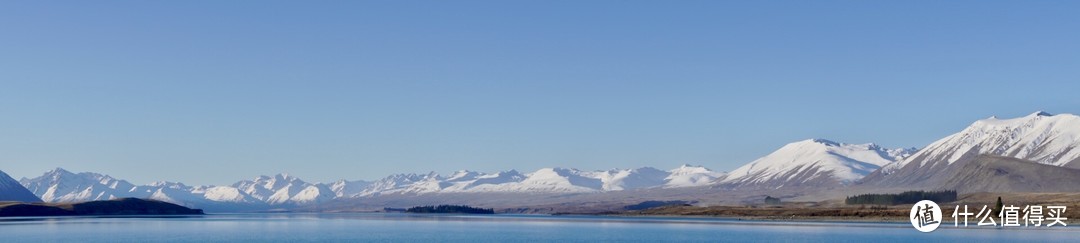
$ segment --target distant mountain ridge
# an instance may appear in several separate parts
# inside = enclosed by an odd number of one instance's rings
[[[128,197],[137,191],[135,185],[123,180],[116,179],[106,175],[88,172],[76,174],[60,168],[56,168],[47,172],[43,175],[32,179],[24,179],[19,182],[33,193],[46,202],[75,202],[101,200],[107,200]]]
[[[434,172],[426,174],[396,174],[374,181],[354,181],[340,180],[328,183],[309,183],[285,173],[272,176],[260,176],[250,180],[242,180],[227,186],[190,186],[174,182],[157,182],[146,185],[137,185],[106,175],[95,173],[73,173],[61,168],[53,169],[36,178],[25,178],[18,183],[26,186],[33,195],[40,195],[46,202],[65,203],[133,197],[158,200],[191,207],[201,207],[219,211],[231,211],[243,209],[265,210],[320,203],[341,198],[355,198],[385,195],[420,195],[438,193],[589,193],[652,188],[670,188],[707,185],[724,174],[703,167],[685,165],[670,171],[663,171],[649,167],[633,169],[615,169],[603,171],[585,171],[563,168],[545,168],[526,174],[511,170],[491,174],[464,170],[448,176],[442,176]]]
[[[315,203],[330,200],[335,197],[335,191],[333,193],[328,185],[320,184],[311,184],[285,173],[273,176],[261,176],[254,179],[241,181],[233,184],[232,187],[236,188],[253,198],[271,205],[286,204],[298,204]]]
[[[130,197],[154,199],[189,206],[208,208],[212,211],[234,211],[238,209],[273,210],[292,207],[354,202],[380,198],[402,201],[426,196],[430,199],[477,198],[482,195],[504,195],[511,194],[560,198],[570,195],[621,195],[631,197],[726,191],[740,191],[747,195],[766,194],[781,190],[795,193],[837,189],[873,191],[881,189],[946,189],[966,192],[1080,192],[1080,184],[1072,183],[1080,178],[1080,117],[1069,114],[1053,115],[1045,112],[1037,112],[1020,118],[1006,119],[990,118],[976,121],[961,131],[938,140],[922,149],[906,148],[885,148],[874,143],[851,144],[822,139],[808,139],[787,144],[728,173],[711,170],[701,166],[685,165],[666,171],[650,167],[588,171],[569,168],[545,168],[526,173],[513,170],[490,173],[462,170],[446,175],[435,173],[394,174],[374,181],[357,181],[341,180],[325,183],[311,183],[287,174],[265,176],[221,186],[191,186],[174,182],[157,182],[146,185],[138,185],[97,173],[74,173],[58,168],[37,177],[18,181],[30,192],[46,202],[72,202]],[[499,198],[486,196],[486,202]]]

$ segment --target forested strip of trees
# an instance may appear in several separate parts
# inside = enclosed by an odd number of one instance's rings
[[[435,206],[419,206],[406,209],[405,212],[412,213],[451,213],[474,214],[494,214],[494,210],[489,208],[487,209],[482,208],[478,208],[462,205],[439,205]]]
[[[945,190],[943,191],[908,191],[897,194],[864,194],[846,197],[845,203],[850,205],[859,204],[893,205],[904,204],[912,204],[922,200],[930,200],[939,203],[957,201],[957,192],[954,190]]]

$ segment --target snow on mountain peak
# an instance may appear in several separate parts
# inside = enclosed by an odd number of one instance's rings
[[[788,144],[769,154],[731,172],[723,179],[722,183],[739,184],[763,184],[780,185],[809,183],[813,180],[835,181],[841,184],[848,184],[865,176],[875,170],[909,154],[911,150],[905,149],[885,149],[875,144],[853,144],[839,143],[824,139],[809,139]]]
[[[51,175],[56,174],[73,174],[73,173],[60,167],[55,167],[55,168],[45,172],[45,174]]]
[[[205,199],[212,201],[221,202],[244,203],[254,203],[258,201],[245,193],[234,187],[224,186],[213,186],[215,187],[210,187],[203,190],[193,190],[192,194],[202,194]]]
[[[350,181],[342,179],[332,183],[327,186],[334,192],[337,197],[355,197],[362,193],[364,189],[368,186],[372,184],[372,182],[364,181]]]
[[[106,175],[86,172],[75,174],[61,168],[55,168],[38,177],[30,179],[25,179],[19,182],[26,188],[46,202],[72,202],[96,200],[106,200],[116,198],[129,196],[135,185],[123,180],[116,179]]]
[[[695,166],[687,164],[684,164],[679,167],[668,171],[669,175],[665,179],[664,187],[683,187],[702,186],[712,184],[719,178],[726,174],[722,172],[716,172],[702,166]]]
[[[828,146],[837,146],[841,144],[830,140],[817,138],[813,138],[815,139],[809,139],[797,142],[795,143],[813,143],[820,144]]]
[[[470,180],[475,179],[480,176],[485,175],[482,173],[465,170],[461,170],[454,173],[454,174],[450,176],[445,178],[444,180],[449,182],[462,181]]]
[[[514,190],[518,191],[537,192],[591,192],[603,189],[603,184],[599,178],[592,178],[581,175],[581,171],[574,169],[556,168],[543,168],[529,174],[518,184]]]
[[[152,183],[146,185],[146,186],[153,187],[175,188],[177,189],[184,188],[191,188],[183,183],[175,182],[161,181],[157,181]]]
[[[325,185],[308,183],[287,173],[280,173],[273,176],[261,176],[257,177],[253,180],[247,180],[234,183],[233,187],[254,198],[272,205],[290,203],[301,204],[328,200],[335,196],[335,192]]]
[[[526,174],[513,169],[490,174],[462,169],[449,176],[442,176],[434,172],[423,174],[395,174],[376,181],[356,181],[340,180],[330,183],[311,184],[287,173],[257,176],[250,180],[243,180],[228,186],[202,186],[192,187],[176,182],[160,181],[138,186],[105,175],[93,173],[73,173],[57,168],[36,178],[26,179],[21,182],[50,202],[67,202],[110,199],[124,197],[146,198],[171,202],[187,206],[213,206],[232,205],[240,207],[288,206],[322,202],[336,198],[374,196],[388,194],[465,193],[497,192],[502,193],[581,193],[669,187],[680,187],[708,185],[725,174],[699,166],[684,165],[669,171],[664,171],[651,167],[586,171],[570,168],[545,168]]]
[[[703,166],[697,165],[683,164],[678,167],[668,171],[671,173],[682,173],[696,171],[705,170],[709,170]]]
[[[431,176],[423,176],[413,173],[407,174],[394,174],[372,182],[364,188],[361,192],[356,194],[356,196],[364,196],[377,195],[394,191],[399,191],[415,183],[422,181]]]
[[[602,184],[601,189],[605,191],[613,191],[653,187],[664,184],[664,180],[670,173],[650,167],[642,167],[634,169],[614,169],[606,171],[588,172],[582,172],[578,171],[577,174],[587,177],[600,179]]]
[[[1032,116],[1054,116],[1053,114],[1043,111],[1037,111],[1033,113],[1028,115],[1029,117]]]
[[[1080,124],[1080,117],[1072,114],[1063,114],[1053,115],[1042,110],[1023,117],[1004,119],[991,118],[976,121],[961,131],[936,141],[904,160],[883,170],[887,174],[900,168],[913,161],[919,161],[920,167],[941,162],[951,164],[963,159],[983,154],[1004,156],[1033,161],[1043,164],[1061,166],[1080,160]]]
[[[471,180],[456,179],[452,180],[453,184],[446,187],[443,191],[452,192],[471,192],[494,191],[500,191],[511,190],[513,184],[520,182],[527,177],[515,170],[509,170],[491,174],[483,174],[477,175]]]

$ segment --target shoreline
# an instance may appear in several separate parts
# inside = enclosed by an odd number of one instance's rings
[[[896,223],[909,222],[907,217],[911,210],[903,206],[885,207],[811,207],[769,206],[764,207],[754,206],[711,206],[707,207],[689,206],[666,206],[641,210],[618,212],[606,212],[590,214],[579,214],[585,215],[625,216],[632,217],[667,217],[690,218],[711,218],[741,220],[796,222],[869,222]]]

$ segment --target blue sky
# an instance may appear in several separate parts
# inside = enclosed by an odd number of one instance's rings
[[[392,173],[466,170],[493,171],[515,169],[526,171],[552,166],[599,169],[651,166],[667,170],[685,162],[728,171],[793,141],[817,137],[852,143],[873,142],[891,147],[921,147],[987,116],[1014,117],[1041,110],[1053,113],[1080,113],[1080,19],[1076,2],[903,1],[354,1],[328,2],[218,1],[44,2],[0,2],[0,169],[16,177],[36,176],[53,167],[105,173],[137,183],[166,180],[197,184],[225,184],[263,174],[288,172],[314,182],[338,179],[376,179]]]

